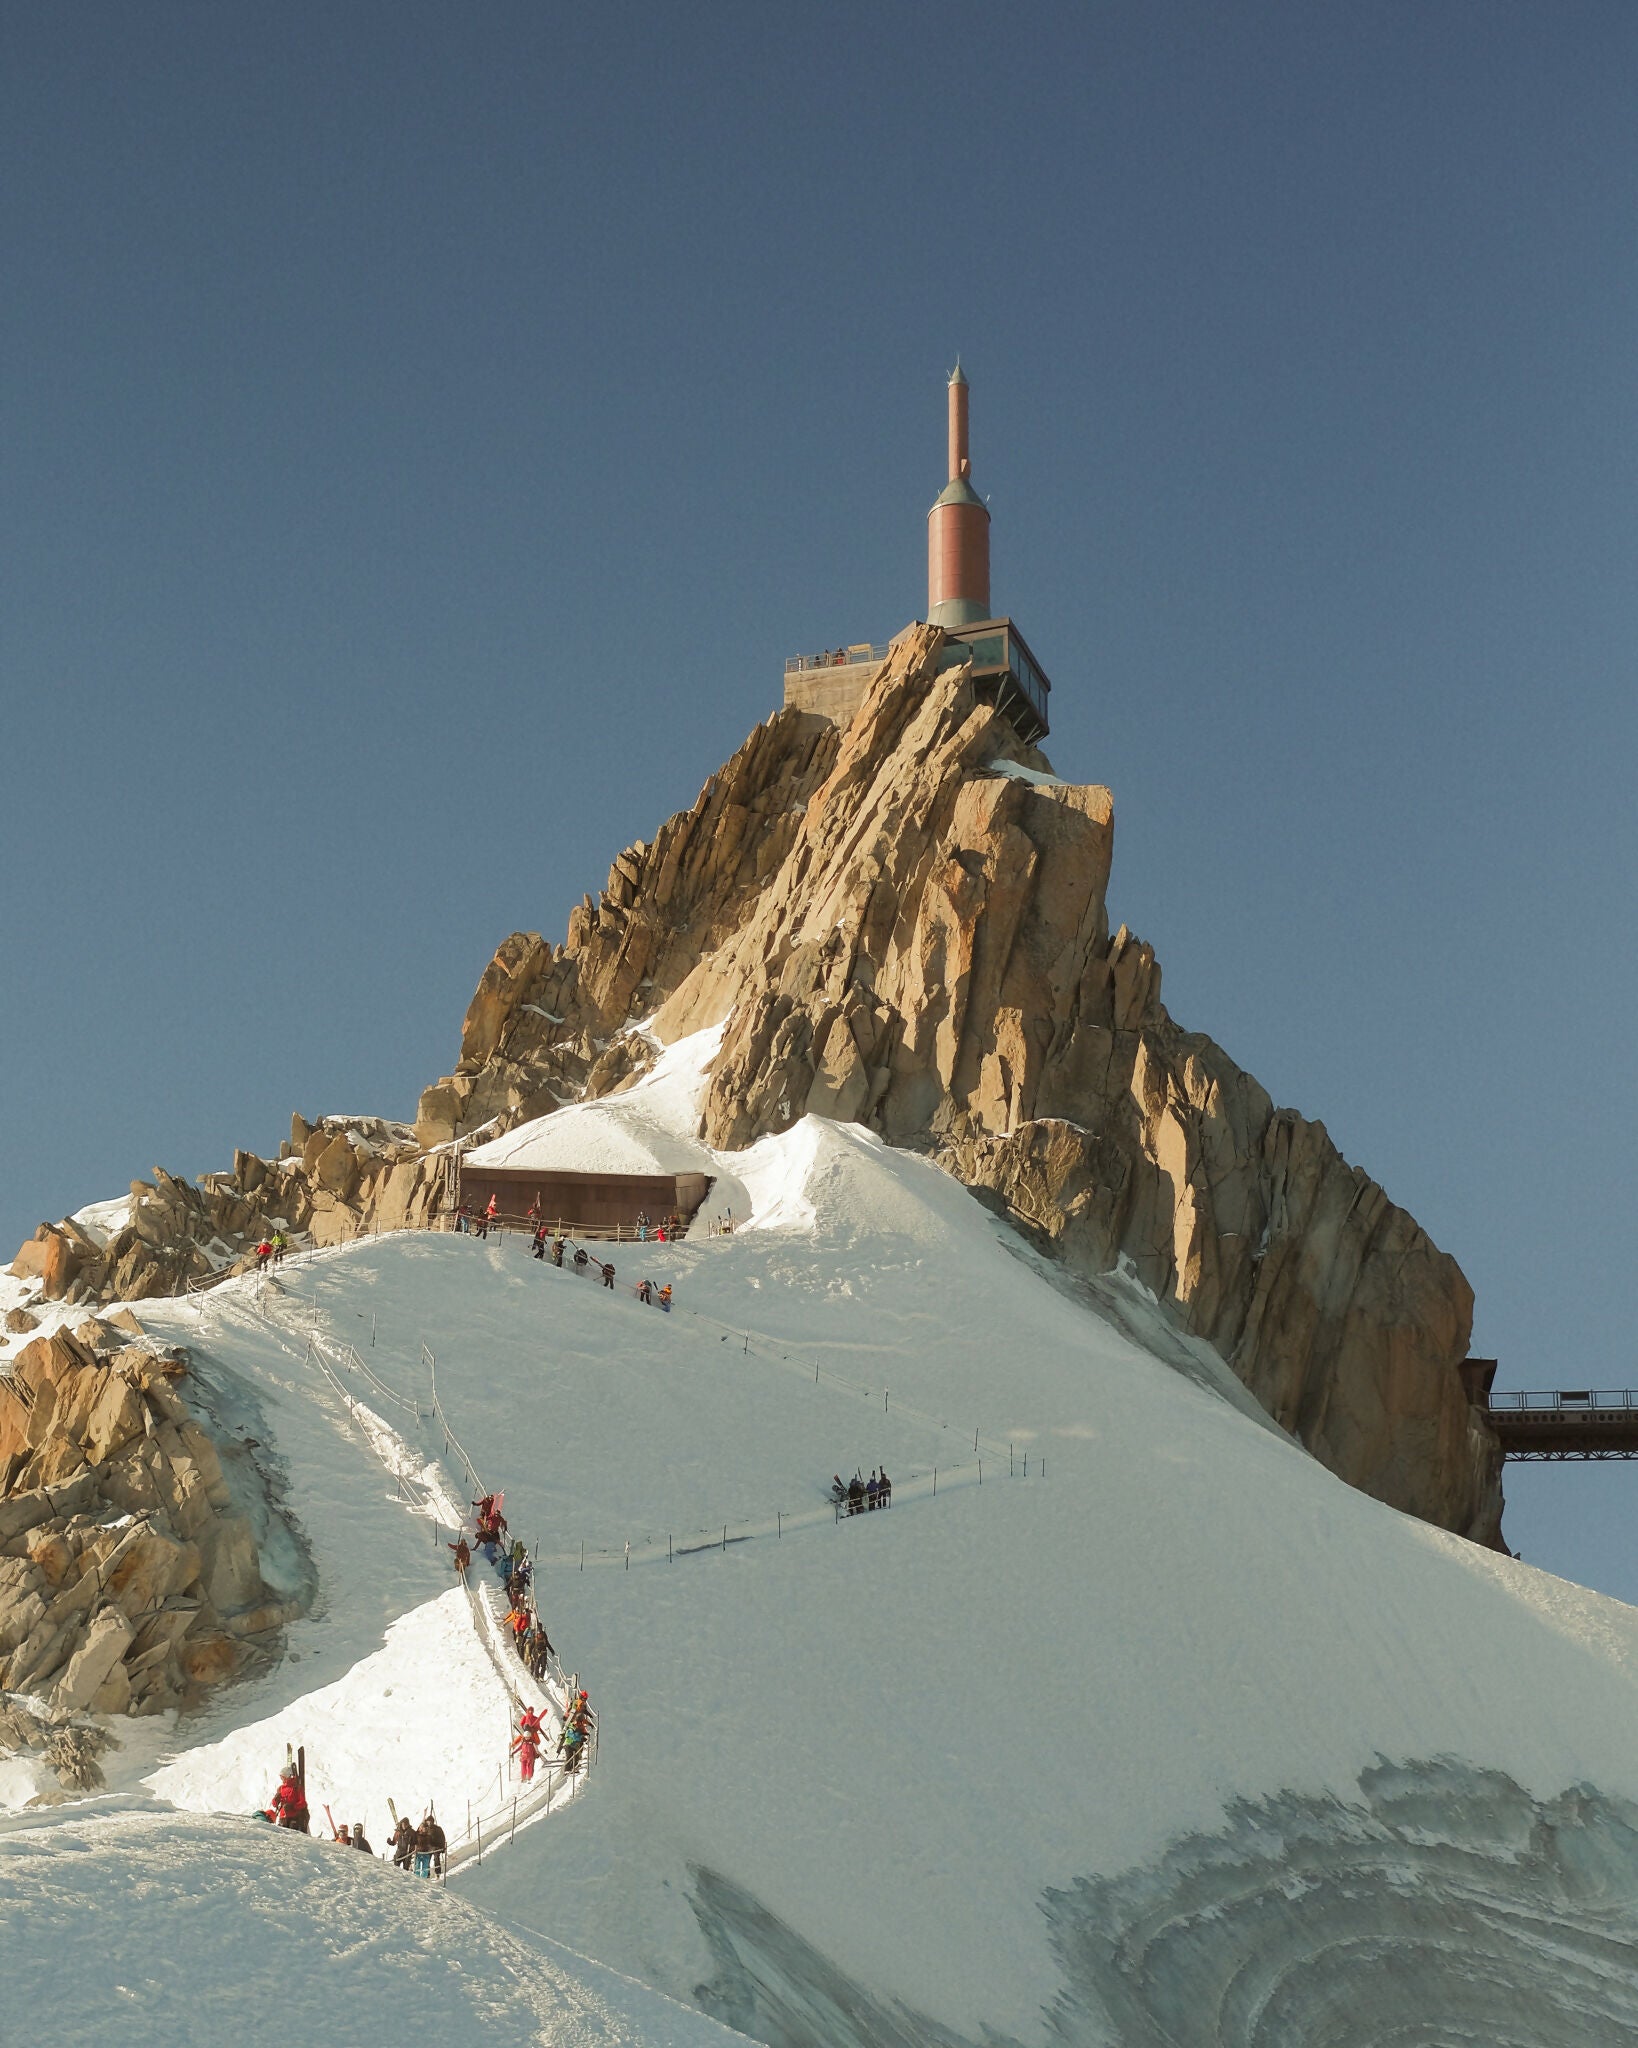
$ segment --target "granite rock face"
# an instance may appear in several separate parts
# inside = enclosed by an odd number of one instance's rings
[[[218,1449],[179,1389],[187,1370],[181,1357],[93,1322],[29,1342],[0,1386],[0,1692],[34,1696],[51,1722],[80,1713],[143,1714],[191,1704],[205,1688],[234,1675],[299,1608],[272,1595],[263,1581],[250,1522],[236,1510]]]
[[[1471,1332],[1472,1292],[1456,1264],[1310,1121],[1272,1101],[1211,1039],[1179,1029],[1164,1008],[1153,950],[1107,919],[1114,808],[1107,789],[1061,784],[972,691],[964,673],[932,674],[933,635],[907,635],[842,738],[835,767],[809,799],[799,838],[731,936],[695,966],[658,1015],[662,1038],[728,1020],[705,1102],[703,1136],[735,1148],[808,1112],[867,1122],[893,1142],[926,1149],[967,1185],[988,1190],[1080,1273],[1104,1272],[1123,1259],[1189,1331],[1210,1341],[1270,1412],[1344,1478],[1388,1502],[1485,1543],[1500,1540],[1500,1461],[1493,1438],[1471,1410],[1457,1372]]]

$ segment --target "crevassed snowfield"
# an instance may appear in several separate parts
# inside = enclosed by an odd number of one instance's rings
[[[276,1448],[321,1604],[289,1637],[292,1659],[185,1728],[145,1788],[197,1813],[238,1814],[270,1784],[286,1739],[306,1740],[313,1785],[384,1840],[384,1798],[453,1815],[503,1767],[507,1697],[464,1617],[421,1489],[466,1494],[431,1407],[430,1350],[447,1425],[541,1560],[539,1586],[551,1636],[601,1712],[601,1758],[584,1791],[449,1888],[519,1937],[540,1935],[772,2043],[1383,2044],[1638,2041],[1638,1613],[1410,1522],[1342,1486],[1254,1414],[1227,1377],[1126,1298],[1119,1327],[1044,1275],[1029,1252],[952,1181],[854,1129],[811,1120],[726,1162],[706,1209],[750,1219],[734,1236],[617,1250],[617,1292],[530,1260],[523,1245],[410,1234],[289,1261],[277,1290],[236,1282],[195,1306],[143,1304],[144,1322],[189,1344],[222,1424]],[[40,1860],[53,1826],[0,1835],[0,1995],[17,1969],[10,1922],[33,1872],[88,1896],[163,1824],[168,1855],[230,1861],[248,1914],[262,1857],[274,1890],[340,1856],[231,1821],[74,1819],[99,1856]],[[559,1113],[552,1147],[697,1158],[690,1105],[705,1044],[688,1044],[614,1102]],[[823,1503],[830,1475],[885,1462],[895,1479],[894,1511],[834,1525]],[[370,1912],[437,1913],[410,1882],[364,1868]],[[305,1358],[308,1329],[364,1361],[330,1381]],[[677,1289],[669,1319],[626,1291],[643,1274]],[[477,2006],[451,2013],[447,2038],[478,2038]]]

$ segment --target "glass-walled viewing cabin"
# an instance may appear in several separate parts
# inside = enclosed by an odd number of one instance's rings
[[[947,640],[939,659],[940,672],[971,659],[974,690],[983,701],[993,702],[1027,744],[1038,744],[1049,732],[1048,701],[1051,685],[1013,622],[1006,617],[946,630]]]

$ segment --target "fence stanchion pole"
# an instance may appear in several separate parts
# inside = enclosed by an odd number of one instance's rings
[[[776,1511],[776,1537],[782,1538],[782,1511]]]
[[[978,1448],[978,1432],[975,1428],[974,1441],[974,1453],[977,1454]]]
[[[1009,1441],[1009,1477],[1015,1476],[1014,1453],[1014,1447]]]
[[[674,1562],[673,1543],[672,1535],[668,1531],[668,1562]]]
[[[579,1568],[583,1573],[584,1567],[584,1561],[585,1549],[584,1540],[582,1539],[580,1545],[580,1561]]]
[[[978,1484],[982,1486],[982,1459],[978,1460]]]
[[[726,1543],[727,1525],[723,1526],[722,1550],[725,1555]]]
[[[625,1562],[624,1566],[625,1570],[629,1572],[630,1558],[630,1544],[628,1539],[625,1543]]]
[[[933,1467],[933,1486],[932,1488],[933,1494],[936,1498],[937,1486],[937,1467]]]

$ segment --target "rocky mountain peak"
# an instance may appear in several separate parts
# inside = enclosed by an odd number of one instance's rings
[[[1280,1107],[1213,1042],[1170,1019],[1153,950],[1107,915],[1114,804],[1107,788],[1065,782],[974,689],[967,666],[940,670],[942,631],[908,627],[845,728],[795,707],[776,712],[707,782],[695,804],[616,857],[601,891],[574,908],[563,945],[515,932],[486,967],[465,1019],[456,1068],[422,1093],[413,1135],[400,1127],[296,1121],[283,1160],[237,1155],[233,1175],[135,1184],[129,1223],[101,1248],[70,1224],[44,1227],[19,1258],[48,1294],[124,1299],[228,1267],[222,1256],[273,1217],[315,1242],[436,1219],[448,1202],[447,1146],[626,1086],[653,1059],[654,1043],[722,1024],[699,1133],[717,1149],[736,1149],[809,1113],[866,1124],[893,1144],[917,1148],[1004,1211],[1077,1276],[1130,1270],[1187,1333],[1212,1345],[1271,1414],[1341,1476],[1391,1504],[1484,1542],[1500,1542],[1500,1450],[1461,1385],[1473,1300],[1459,1267],[1309,1120]]]

